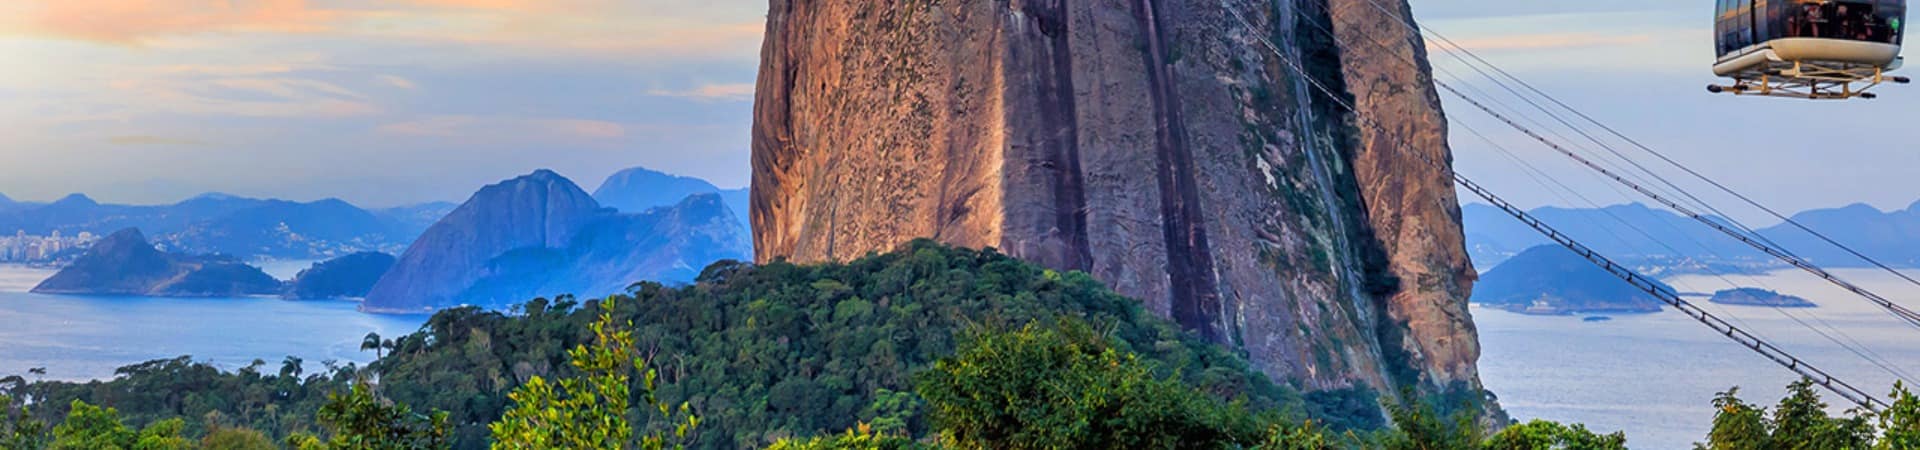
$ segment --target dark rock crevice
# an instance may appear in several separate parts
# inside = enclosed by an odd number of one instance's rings
[[[1180,110],[1179,92],[1175,87],[1172,63],[1168,59],[1168,48],[1158,3],[1154,0],[1138,0],[1136,12],[1146,41],[1144,55],[1148,68],[1146,77],[1152,101],[1156,136],[1155,154],[1158,164],[1156,179],[1160,187],[1162,219],[1168,258],[1167,271],[1170,279],[1172,315],[1176,322],[1213,342],[1230,343],[1223,329],[1222,308],[1205,221],[1200,202],[1193,160]]]

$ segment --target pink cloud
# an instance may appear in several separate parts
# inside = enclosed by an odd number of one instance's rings
[[[686,98],[703,101],[744,101],[753,99],[755,91],[755,85],[748,83],[740,83],[738,84],[710,84],[687,90],[668,90],[658,89],[648,91],[648,94],[654,96]]]
[[[29,0],[11,19],[0,19],[0,27],[29,34],[119,44],[136,44],[153,36],[193,33],[239,31],[281,32],[288,33],[326,31],[341,13],[313,8],[306,0]]]
[[[458,138],[493,141],[505,139],[535,138],[568,138],[594,140],[615,139],[627,136],[627,128],[617,123],[585,119],[488,117],[463,115],[447,115],[430,117],[378,126],[376,131],[384,134],[421,137]]]

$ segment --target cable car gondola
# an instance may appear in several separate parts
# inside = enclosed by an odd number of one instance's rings
[[[1817,99],[1875,98],[1868,90],[1884,82],[1907,83],[1909,79],[1885,74],[1899,68],[1906,0],[1717,0],[1715,75],[1734,79],[1732,86],[1710,85],[1710,92]]]

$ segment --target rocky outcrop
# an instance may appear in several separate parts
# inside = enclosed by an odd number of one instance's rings
[[[589,195],[572,182],[551,171],[542,170],[482,188],[467,201],[432,226],[403,253],[396,264],[369,292],[362,309],[379,312],[420,312],[461,304],[457,295],[486,275],[480,272],[492,259],[509,252],[522,249],[565,248],[578,231],[597,218],[607,214]]]
[[[574,183],[552,172],[544,170],[486,187],[426,231],[373,287],[361,305],[365,311],[411,313],[461,305],[504,308],[541,296],[573,295],[594,296],[619,293],[631,284],[644,281],[671,282],[692,281],[706,265],[722,260],[748,257],[746,233],[715,193],[691,196],[674,205],[626,215],[601,206]]]
[[[1459,201],[1449,172],[1433,163],[1451,164],[1445,116],[1432,80],[1423,38],[1413,27],[1412,11],[1406,0],[1326,0],[1327,17],[1338,46],[1342,79],[1364,124],[1355,128],[1358,144],[1348,154],[1373,236],[1386,257],[1385,268],[1401,288],[1387,299],[1387,319],[1405,324],[1408,332],[1389,346],[1407,350],[1407,363],[1421,370],[1423,381],[1434,386],[1459,386],[1480,389],[1475,364],[1480,354],[1477,333],[1466,307],[1476,273],[1466,253]]]
[[[757,93],[753,145],[752,219],[758,259],[845,260],[924,237],[968,247],[992,247],[1051,267],[1087,271],[1197,333],[1241,351],[1274,378],[1311,388],[1371,387],[1390,393],[1404,386],[1477,395],[1477,342],[1464,305],[1473,274],[1462,247],[1453,191],[1441,171],[1382,145],[1391,139],[1362,132],[1330,96],[1318,94],[1265,45],[1270,41],[1291,60],[1304,61],[1315,80],[1357,98],[1362,114],[1406,132],[1416,151],[1446,162],[1443,121],[1424,66],[1390,62],[1400,54],[1422,59],[1417,36],[1390,28],[1406,17],[1367,16],[1350,10],[1364,0],[1308,0],[1278,4],[1232,0],[1081,0],[902,2],[772,0]],[[1346,37],[1371,31],[1385,46],[1363,46]]]
[[[36,286],[31,292],[46,294],[103,295],[130,295],[172,297],[233,297],[279,293],[281,283],[258,269],[225,256],[196,256],[164,253],[154,248],[139,230],[129,228],[114,233],[96,243],[72,264]]]

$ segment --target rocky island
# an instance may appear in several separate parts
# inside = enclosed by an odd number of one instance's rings
[[[1805,298],[1784,294],[1770,290],[1755,288],[1738,288],[1734,289],[1718,291],[1711,297],[1710,301],[1717,304],[1793,308],[1811,308],[1819,306]]]
[[[1557,245],[1532,247],[1484,274],[1476,286],[1472,299],[1474,303],[1518,313],[1541,315],[1563,315],[1581,313],[1648,313],[1660,311],[1664,302],[1593,265],[1573,252]],[[1672,292],[1672,288],[1662,285],[1662,289]]]
[[[107,295],[130,295],[172,297],[230,297],[279,294],[282,283],[260,270],[230,257],[217,255],[188,255],[162,252],[154,248],[138,229],[128,228],[116,232],[101,240],[72,264],[36,286],[31,292],[45,294]]]
[[[388,254],[376,252],[362,252],[314,264],[311,268],[303,270],[289,283],[283,298],[294,300],[317,300],[365,297],[378,280],[395,264],[396,258]]]

